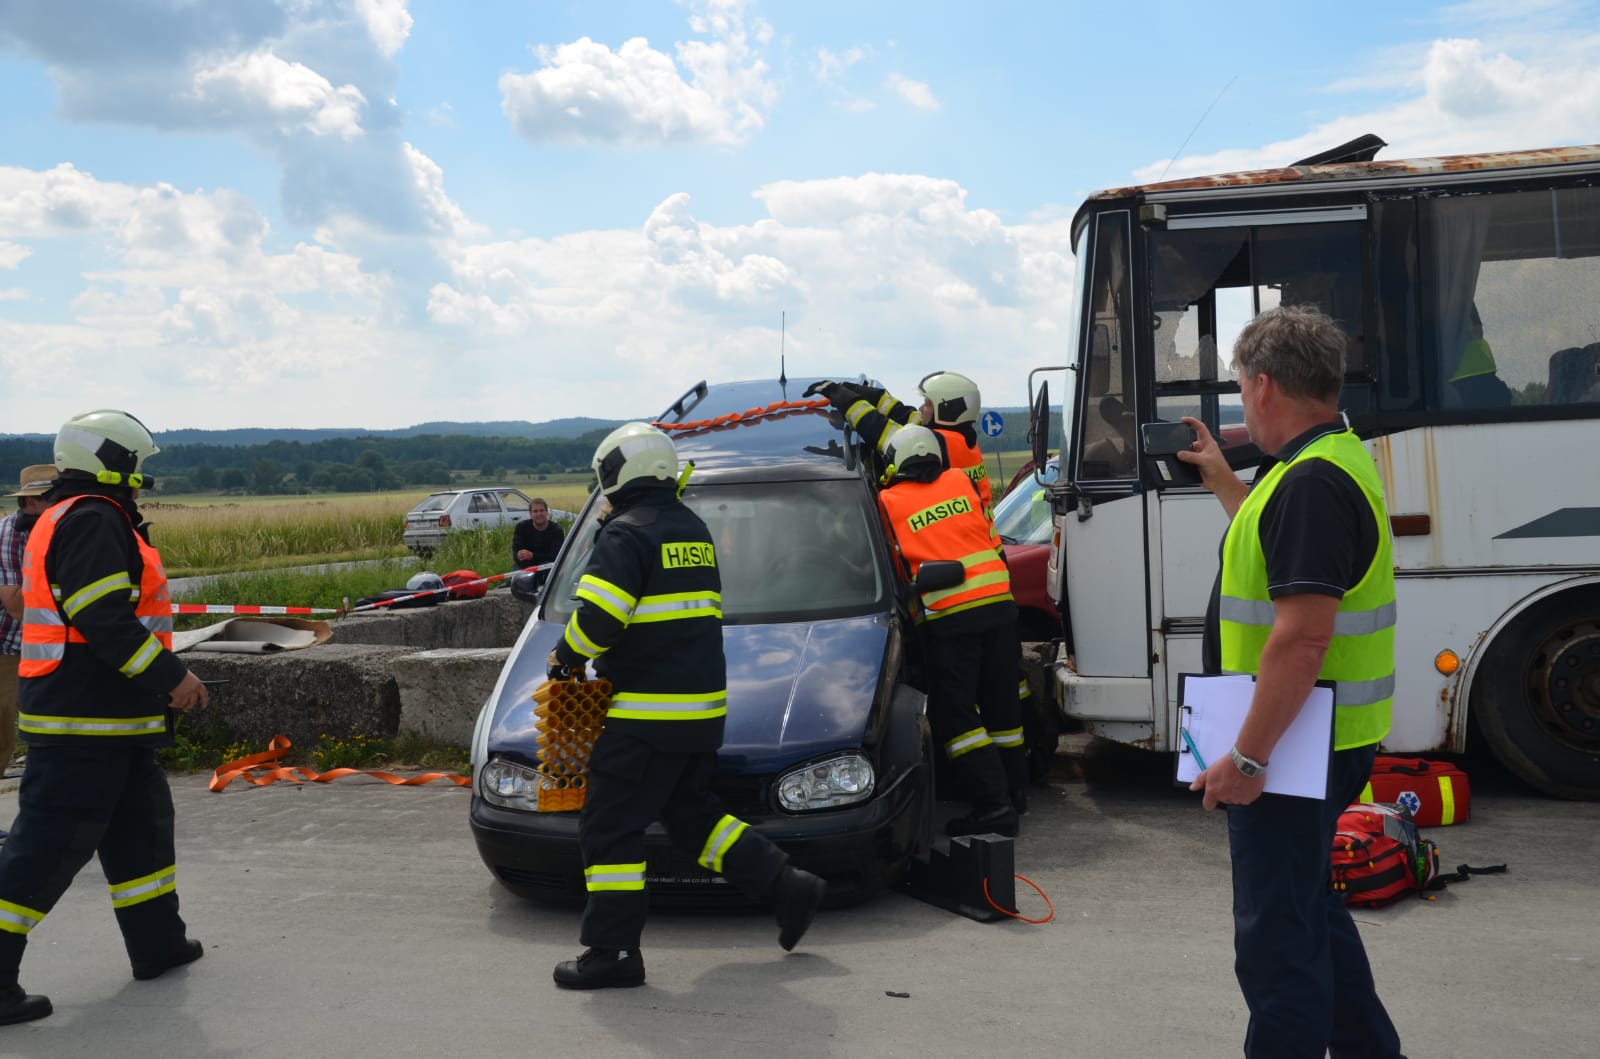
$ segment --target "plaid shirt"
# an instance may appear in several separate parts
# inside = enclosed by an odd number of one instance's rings
[[[26,534],[16,530],[17,512],[0,519],[0,585],[21,586],[22,574]],[[0,654],[21,655],[22,623],[11,618],[4,610],[0,608]]]

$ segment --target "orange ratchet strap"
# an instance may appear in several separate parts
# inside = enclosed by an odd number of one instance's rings
[[[827,408],[830,403],[825,399],[790,401],[775,401],[763,407],[753,407],[739,413],[728,413],[711,419],[676,423],[657,422],[650,424],[664,431],[688,431],[733,424],[766,416],[805,410]]]
[[[471,786],[471,776],[445,772],[426,772],[404,777],[388,772],[341,767],[322,772],[303,766],[284,766],[281,762],[282,753],[293,745],[287,737],[278,734],[270,741],[268,750],[217,766],[208,786],[211,791],[222,791],[235,779],[242,778],[251,785],[264,786],[283,779],[297,784],[305,781],[324,783],[352,775],[370,776],[392,785],[422,785],[442,778],[458,786]]]

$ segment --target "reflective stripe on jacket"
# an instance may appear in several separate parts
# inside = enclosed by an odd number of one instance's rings
[[[932,428],[944,440],[950,467],[963,472],[971,481],[981,501],[984,516],[992,525],[993,517],[992,492],[984,459],[977,445],[969,443],[963,431],[952,427],[936,426]]]
[[[928,483],[900,480],[879,493],[879,502],[913,580],[925,561],[959,561],[965,569],[964,581],[952,588],[924,593],[921,598],[924,610],[919,620],[935,620],[980,606],[1011,601],[1009,573],[1001,553],[1000,541],[979,508],[980,501],[970,480],[962,471],[950,468]]]
[[[1349,475],[1361,489],[1377,522],[1379,543],[1369,567],[1341,599],[1330,644],[1318,678],[1335,682],[1334,749],[1347,749],[1379,742],[1390,729],[1395,669],[1394,640],[1396,605],[1391,536],[1378,473],[1370,455],[1351,430],[1325,434],[1309,443],[1289,461],[1275,465],[1249,491],[1229,527],[1224,543],[1219,618],[1221,665],[1226,672],[1255,674],[1276,613],[1268,590],[1266,560],[1260,541],[1260,518],[1269,500],[1288,469],[1306,459],[1326,459]]]

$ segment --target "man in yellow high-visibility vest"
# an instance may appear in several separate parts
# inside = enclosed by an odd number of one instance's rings
[[[1309,308],[1280,308],[1263,313],[1241,331],[1234,350],[1246,427],[1265,457],[1249,487],[1233,473],[1206,425],[1189,417],[1199,439],[1181,458],[1195,465],[1232,518],[1222,547],[1222,569],[1206,625],[1207,671],[1254,674],[1253,701],[1230,754],[1211,764],[1194,782],[1207,810],[1226,805],[1233,868],[1236,974],[1250,1012],[1244,1052],[1250,1057],[1400,1057],[1400,1039],[1375,988],[1364,946],[1342,898],[1330,891],[1330,849],[1339,812],[1358,797],[1372,768],[1377,744],[1389,731],[1394,679],[1395,588],[1389,523],[1376,466],[1363,444],[1343,421],[1336,407],[1344,374],[1345,335],[1333,320]],[[1334,682],[1335,717],[1326,797],[1320,800],[1262,793],[1274,748],[1319,679]]]

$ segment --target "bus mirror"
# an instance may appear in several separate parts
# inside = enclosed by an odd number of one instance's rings
[[[1031,453],[1035,467],[1043,468],[1048,458],[1049,420],[1050,411],[1048,381],[1042,381],[1038,393],[1030,410],[1029,435]]]

